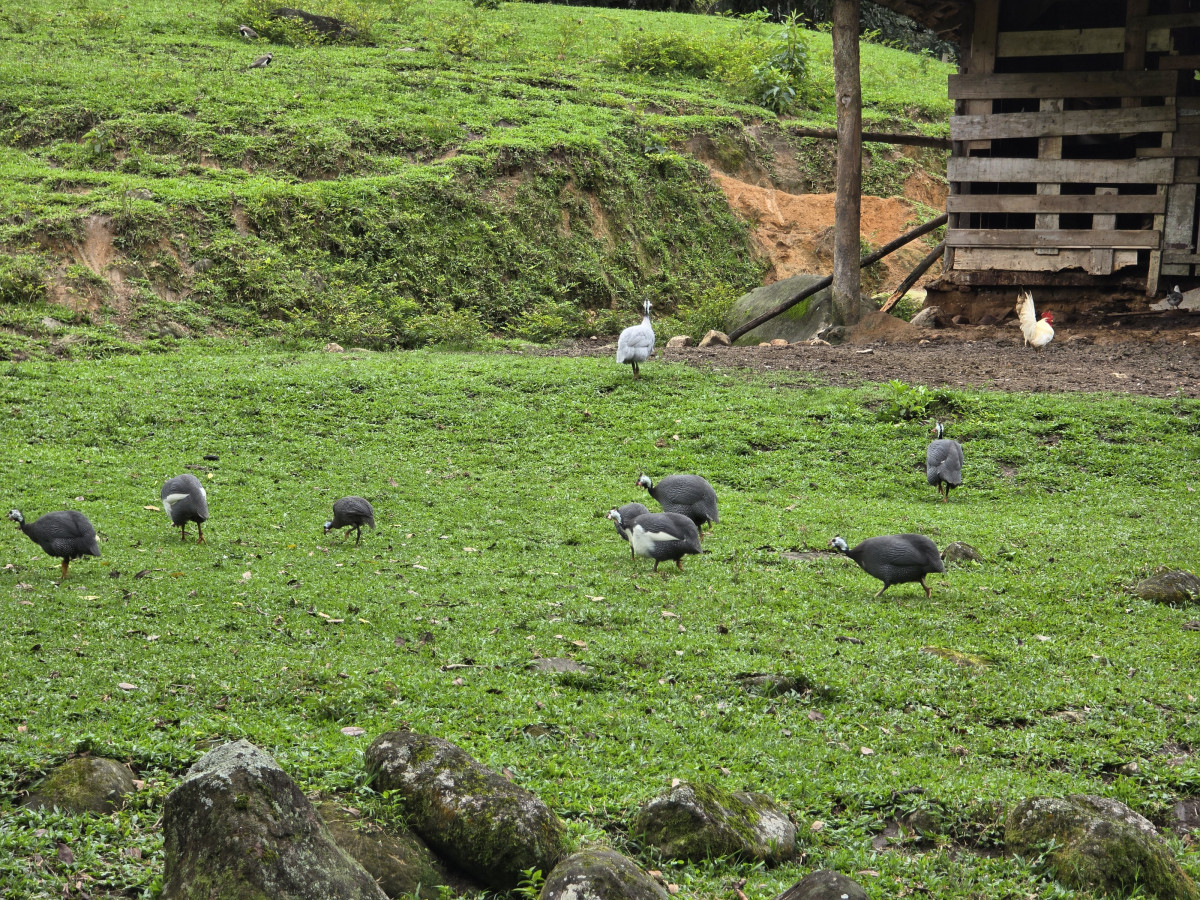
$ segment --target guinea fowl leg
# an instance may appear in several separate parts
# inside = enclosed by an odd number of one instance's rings
[[[925,583],[924,576],[920,581],[921,586],[924,588],[927,599],[931,599],[931,590],[929,586]]]
[[[889,586],[889,584],[885,582],[883,586],[874,596],[873,594],[873,600],[879,597],[886,591]]]
[[[206,543],[202,531],[202,523],[198,523],[198,532],[199,534],[197,543]]]
[[[640,378],[639,371],[638,363],[633,361],[632,365],[633,373],[635,379]]]
[[[677,559],[676,562],[677,567],[680,572],[684,571],[682,564],[682,559]]]
[[[186,522],[181,526],[181,542],[186,541]]]
[[[61,579],[66,580],[68,576],[69,563],[69,559],[64,558],[61,563]]]
[[[361,525],[357,526],[356,541],[356,546],[358,546],[360,542],[361,538]]]

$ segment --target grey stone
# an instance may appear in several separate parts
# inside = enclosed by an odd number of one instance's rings
[[[780,862],[794,857],[796,830],[786,815],[769,797],[757,793],[729,792],[717,786],[703,783],[682,783],[647,802],[636,815],[630,831],[667,858],[698,861],[713,858],[738,857],[771,863]]]
[[[667,900],[668,894],[663,887],[627,858],[611,850],[589,849],[572,855],[561,861],[548,876],[538,900]]]
[[[1180,570],[1163,570],[1137,584],[1134,592],[1142,599],[1160,603],[1186,603],[1195,601],[1200,595],[1200,579],[1191,573]]]
[[[323,348],[324,352],[331,353],[340,353],[344,352],[343,347],[335,342],[328,342]]]
[[[1138,888],[1157,900],[1196,900],[1199,896],[1194,883],[1159,837],[1152,823],[1116,800],[1090,795],[1073,795],[1066,798],[1029,798],[1018,803],[1008,815],[1005,825],[1005,841],[1008,851],[1028,858],[1041,857],[1052,875],[1064,885],[1082,890],[1124,894]]]
[[[68,760],[52,770],[22,803],[24,807],[36,810],[57,808],[61,811],[76,814],[92,813],[107,814],[118,808],[126,795],[134,790],[133,777],[126,766],[114,760],[97,757],[83,757]]]
[[[917,328],[936,328],[941,327],[943,314],[939,306],[930,306],[922,309],[910,320],[910,324]]]
[[[706,348],[712,346],[730,347],[731,343],[728,337],[725,333],[715,330],[709,330],[697,345],[701,348]]]
[[[669,339],[666,345],[667,350],[681,349],[696,345],[694,339],[689,335],[678,335]]]
[[[758,326],[738,339],[738,346],[752,346],[775,339],[783,339],[790,343],[810,340],[834,323],[829,287],[825,288],[778,316]],[[726,317],[727,332],[730,333],[760,315],[776,307],[821,280],[823,276],[801,274],[758,288],[736,300]],[[860,310],[860,317],[877,310],[874,305],[863,299]],[[820,334],[824,339],[829,340],[827,334]]]
[[[420,838],[410,832],[389,830],[329,799],[317,803],[317,809],[336,843],[349,853],[372,877],[389,898],[417,895],[425,900],[437,900],[440,887],[447,882],[438,869],[436,858]]]
[[[558,673],[584,673],[592,671],[591,667],[568,658],[538,658],[530,662],[527,666],[543,672]]]
[[[1183,835],[1200,827],[1200,797],[1191,797],[1179,801],[1174,804],[1172,812],[1173,819],[1172,828]]]
[[[49,333],[55,333],[60,331],[66,327],[61,321],[48,316],[42,319],[40,323],[43,329],[44,330]]]
[[[831,870],[820,870],[809,874],[775,898],[775,900],[867,900],[867,893],[858,883],[839,873]]]
[[[941,554],[944,563],[983,562],[983,558],[980,552],[970,544],[960,541],[955,541],[948,545]]]
[[[208,257],[202,257],[193,264],[193,270],[197,273],[203,273],[212,268],[215,264],[214,260]]]
[[[536,796],[474,760],[460,748],[440,738],[403,731],[383,733],[366,749],[365,760],[368,770],[374,774],[377,791],[395,791],[403,798],[404,810],[412,827],[441,857],[486,884],[500,890],[512,890],[522,881],[526,869],[536,868],[548,873],[567,851],[567,830],[557,815]]]
[[[334,897],[350,900],[382,900],[386,896],[363,867],[335,842],[314,806],[269,755],[247,741],[241,740],[214,749],[201,758],[166,799],[162,816],[165,852],[163,900],[208,900],[215,897],[243,900],[323,900]]]

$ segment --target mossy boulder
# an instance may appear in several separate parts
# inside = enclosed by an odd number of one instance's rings
[[[114,760],[98,757],[82,757],[68,760],[51,771],[22,803],[24,807],[36,810],[57,808],[61,811],[76,814],[94,813],[107,814],[118,808],[126,795],[134,790],[133,777],[126,766]]]
[[[682,783],[652,799],[639,810],[632,824],[632,832],[667,858],[698,861],[710,858],[738,857],[775,864],[793,857],[795,850],[796,829],[786,815],[770,798],[758,793],[731,792],[707,783]]]
[[[212,750],[198,761],[165,800],[163,818],[165,852],[163,900],[307,900],[384,900],[385,896],[369,873],[336,843],[314,807],[288,775],[266,753],[243,739]]]
[[[590,849],[572,855],[561,861],[548,876],[538,900],[666,900],[669,896],[665,889],[625,856],[610,850]]]
[[[755,346],[762,342],[780,339],[792,342],[809,340],[834,323],[830,288],[823,289],[776,317],[751,330],[736,341],[738,346]],[[799,274],[756,289],[738,299],[726,315],[726,332],[730,333],[760,315],[780,305],[822,279],[820,275]],[[860,316],[877,311],[873,305],[862,300]]]
[[[962,541],[956,541],[949,544],[942,552],[941,557],[946,564],[959,563],[965,564],[970,562],[983,563],[983,556],[974,546]]]
[[[350,854],[372,877],[389,898],[416,896],[433,900],[439,897],[439,888],[447,883],[433,854],[420,838],[410,832],[389,830],[331,800],[325,800],[316,804],[319,813],[325,822],[335,842]]]
[[[1066,798],[1029,798],[1018,803],[1008,815],[1005,825],[1005,844],[1010,852],[1029,858],[1045,853],[1046,865],[1058,881],[1070,887],[1107,893],[1124,894],[1138,888],[1158,900],[1196,900],[1200,896],[1192,879],[1183,871],[1166,845],[1161,841],[1153,824],[1118,801],[1090,795],[1073,795]]]
[[[410,732],[398,731],[381,734],[367,749],[365,759],[378,791],[395,791],[403,799],[405,812],[415,831],[444,859],[489,886],[499,890],[511,890],[521,882],[524,870],[535,868],[548,873],[567,852],[566,828],[556,814],[533,794],[476,761],[463,750],[440,738]]]
[[[1200,579],[1191,573],[1180,570],[1162,570],[1138,583],[1135,588],[1135,593],[1142,599],[1154,602],[1172,604],[1181,604],[1193,602],[1200,598]]]
[[[774,900],[867,900],[867,894],[859,884],[846,876],[831,870],[818,870],[807,875],[791,887],[777,896]]]

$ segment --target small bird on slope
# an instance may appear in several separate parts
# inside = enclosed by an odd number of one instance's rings
[[[253,40],[258,39],[259,35],[254,29],[247,25],[242,24],[238,28],[241,36],[249,40]]]
[[[1179,307],[1183,300],[1183,294],[1179,285],[1175,285],[1167,295],[1165,299],[1170,308],[1175,309]]]
[[[665,512],[685,515],[700,528],[707,522],[711,531],[711,523],[719,523],[716,494],[710,483],[700,476],[688,474],[671,475],[663,478],[655,485],[647,475],[642,474],[636,484],[645,488],[653,498],[659,502]]]
[[[893,584],[920,583],[929,599],[931,591],[924,578],[929,574],[945,572],[944,566],[936,546],[930,538],[917,534],[898,534],[865,539],[851,550],[842,537],[834,537],[828,545],[854,560],[864,571],[883,582],[883,587],[873,596],[878,597]]]
[[[634,378],[639,378],[639,364],[645,361],[653,354],[655,343],[655,336],[650,320],[651,303],[647,299],[644,303],[644,315],[641,324],[625,328],[619,335],[616,360],[620,364],[631,364]]]
[[[361,497],[355,496],[347,496],[335,501],[333,505],[334,514],[333,519],[324,523],[324,533],[327,534],[331,529],[355,527],[357,532],[356,541],[357,547],[361,539],[361,528],[365,525],[369,525],[372,529],[376,528],[373,512],[373,508],[369,501]]]
[[[68,577],[69,561],[86,555],[101,556],[95,528],[85,515],[76,511],[58,511],[45,514],[31,524],[27,524],[20,510],[14,509],[7,515],[9,519],[17,523],[19,528],[50,556],[61,558],[61,572],[63,581]]]
[[[613,520],[618,534],[623,540],[630,541],[629,529],[636,518],[649,513],[648,507],[640,503],[634,502],[623,505],[617,509],[619,516],[614,518],[611,514],[607,517]],[[633,549],[631,543],[631,558],[633,555]]]
[[[945,431],[944,426],[939,421],[934,428],[935,439],[928,445],[926,462],[927,480],[929,484],[937,487],[944,503],[948,501],[949,490],[962,484],[963,451],[961,446],[956,440],[943,438]]]
[[[1016,305],[1016,311],[1018,315],[1026,346],[1032,345],[1036,349],[1041,349],[1053,339],[1054,331],[1052,326],[1053,318],[1051,312],[1045,312],[1040,319],[1036,319],[1036,315],[1032,295],[1027,291],[1019,295]]]
[[[208,510],[206,492],[201,482],[193,474],[185,474],[168,479],[164,484],[161,491],[162,506],[174,525],[181,528],[181,541],[186,540],[186,528],[189,521],[197,522],[198,536],[197,543],[206,543],[202,531],[202,524],[208,519]]]
[[[654,559],[654,571],[657,572],[659,561],[674,560],[679,570],[683,572],[682,559],[684,555],[701,553],[700,537],[695,524],[688,517],[673,513],[647,513],[637,517],[627,526],[631,548],[634,555]],[[608,515],[620,528],[624,526],[620,510],[613,508]]]
[[[257,58],[249,67],[251,69],[267,67],[273,60],[273,53],[270,52]]]

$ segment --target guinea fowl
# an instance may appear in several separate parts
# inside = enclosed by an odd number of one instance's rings
[[[616,510],[620,514],[617,518],[609,514],[608,518],[613,519],[617,532],[622,539],[630,541],[629,529],[634,519],[649,512],[648,508],[640,503],[634,502],[623,505]],[[631,543],[631,557],[633,554],[633,549]]]
[[[1171,291],[1166,295],[1165,299],[1168,305],[1172,309],[1177,309],[1181,304],[1183,300],[1183,294],[1179,285],[1175,285]]]
[[[700,528],[706,523],[719,523],[716,493],[709,482],[700,476],[688,474],[669,475],[654,485],[648,475],[642,474],[636,484],[645,488],[654,499],[659,502],[665,512],[685,515]]]
[[[654,559],[654,571],[657,572],[659,561],[674,560],[679,570],[683,571],[682,560],[683,555],[701,553],[699,532],[694,522],[686,516],[674,513],[645,513],[628,522],[624,521],[620,510],[613,508],[607,516],[617,524],[618,529],[627,528],[631,547],[633,555]]]
[[[61,573],[64,580],[68,577],[69,561],[88,555],[100,557],[101,553],[94,527],[85,515],[76,511],[58,511],[45,514],[31,524],[27,523],[19,510],[13,509],[8,515],[28,537],[50,556],[61,558]]]
[[[334,519],[324,522],[324,533],[328,533],[331,529],[355,527],[357,531],[356,542],[357,547],[361,539],[361,529],[364,524],[376,529],[372,505],[366,499],[356,496],[348,496],[339,499],[333,503]]]
[[[164,509],[170,518],[174,526],[181,528],[181,541],[186,540],[186,529],[188,522],[197,522],[198,536],[197,543],[205,543],[201,525],[208,519],[208,509],[205,489],[197,477],[191,474],[184,474],[168,479],[164,484],[161,491],[161,498]]]
[[[932,592],[924,580],[928,574],[941,573],[945,570],[936,545],[929,538],[922,535],[909,533],[883,536],[866,539],[851,549],[841,537],[834,537],[828,545],[854,560],[864,571],[883,582],[883,586],[873,597],[878,597],[893,584],[920,583],[928,599]]]
[[[963,451],[960,444],[954,440],[944,438],[945,429],[941,423],[936,423],[934,433],[936,438],[928,445],[926,461],[927,480],[929,484],[937,487],[943,502],[947,502],[950,490],[962,484]]]
[[[648,299],[644,303],[644,317],[639,325],[627,327],[621,333],[618,340],[616,360],[620,364],[631,363],[634,379],[640,378],[639,364],[647,360],[653,353],[655,342],[655,336],[650,320],[651,303]]]

